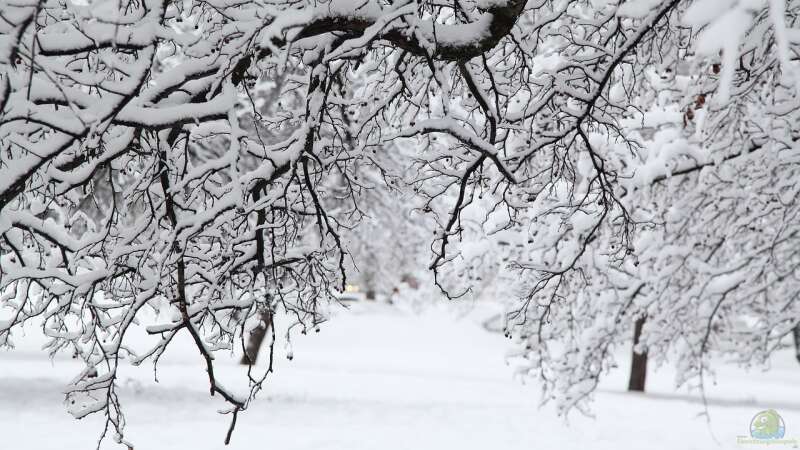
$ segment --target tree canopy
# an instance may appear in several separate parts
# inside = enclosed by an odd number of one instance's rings
[[[177,333],[189,333],[206,364],[211,394],[225,398],[235,421],[260,389],[269,371],[250,377],[246,396],[228,390],[215,379],[213,355],[242,343],[262,312],[282,308],[299,329],[315,329],[324,319],[319,306],[344,287],[353,261],[372,253],[386,269],[421,270],[448,299],[477,294],[491,280],[509,300],[506,333],[518,343],[519,371],[538,378],[564,408],[583,408],[600,375],[613,364],[612,348],[628,340],[635,318],[647,317],[640,344],[659,360],[680,361],[682,381],[703,381],[711,351],[731,352],[742,363],[763,362],[800,319],[798,279],[798,73],[800,0],[462,0],[453,2],[370,0],[4,0],[0,19],[0,345],[13,345],[13,330],[27,322],[41,323],[52,352],[71,351],[86,363],[67,394],[75,417],[104,413],[117,440],[123,440],[123,420],[115,389],[120,360],[155,363]],[[145,327],[155,339],[151,349],[132,348],[125,340],[145,310],[171,313],[172,321]],[[405,252],[407,259],[380,258]]]

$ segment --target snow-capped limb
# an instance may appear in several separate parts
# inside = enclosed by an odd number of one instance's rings
[[[419,56],[425,56],[435,59],[454,61],[471,59],[493,49],[510,31],[523,12],[526,2],[522,0],[506,0],[488,3],[483,6],[481,15],[468,23],[442,24],[430,19],[419,19],[415,10],[419,7],[408,8],[416,2],[401,2],[394,4],[371,0],[364,2],[356,2],[349,0],[333,0],[323,5],[290,10],[290,20],[276,20],[266,27],[266,48],[260,51],[265,52],[270,47],[276,45],[275,37],[281,36],[286,30],[298,29],[291,36],[292,42],[329,33],[344,33],[344,39],[359,39],[366,31],[371,39],[361,42],[361,47],[368,47],[374,40],[383,41]],[[400,31],[404,29],[413,30],[413,35]],[[345,48],[351,47],[345,43]]]
[[[414,136],[419,134],[424,135],[430,133],[446,133],[456,139],[464,145],[479,152],[486,158],[491,160],[509,183],[514,184],[517,182],[514,176],[505,165],[498,157],[497,150],[491,142],[484,140],[462,126],[456,120],[445,118],[440,119],[430,119],[421,121],[414,126],[403,130],[395,136],[388,137],[389,140],[399,137],[407,137]]]

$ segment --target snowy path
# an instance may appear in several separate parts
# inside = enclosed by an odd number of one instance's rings
[[[574,414],[567,423],[555,416],[552,407],[538,408],[539,390],[516,382],[502,359],[508,342],[479,328],[477,319],[455,320],[453,312],[431,311],[418,316],[382,305],[356,305],[352,311],[340,313],[315,336],[298,336],[294,343],[294,361],[279,357],[275,376],[256,402],[240,419],[230,449],[369,449],[382,450],[401,449],[527,449],[695,449],[736,448],[736,436],[748,433],[749,420],[758,410],[775,406],[786,421],[787,437],[800,437],[800,366],[787,355],[781,355],[773,372],[720,370],[719,384],[709,391],[711,421],[697,415],[704,410],[696,397],[672,393],[670,371],[662,370],[650,378],[651,395],[643,396],[624,393],[624,368],[606,379],[594,405],[595,420]],[[152,366],[127,369],[122,377],[130,379],[122,394],[128,421],[128,436],[139,449],[220,449],[229,418],[215,414],[221,403],[209,398],[197,354],[183,342],[160,365],[158,385],[152,382]],[[59,359],[51,364],[32,342],[23,342],[20,351],[0,353],[0,450],[93,450],[100,428],[99,417],[76,422],[62,408],[60,389],[78,368],[71,359]],[[223,374],[233,380],[240,368],[232,361],[220,361]]]

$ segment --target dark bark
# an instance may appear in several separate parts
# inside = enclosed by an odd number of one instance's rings
[[[795,348],[795,354],[798,361],[799,363],[800,361],[800,323],[799,323],[794,327],[793,332],[793,333]]]
[[[496,46],[502,38],[510,33],[517,20],[523,13],[526,2],[522,0],[510,0],[503,4],[493,4],[484,10],[489,16],[489,23],[488,32],[473,41],[469,40],[465,42],[451,42],[435,41],[432,49],[418,41],[412,32],[408,34],[407,30],[391,29],[378,34],[374,39],[388,43],[416,55],[436,60],[455,61],[467,61],[480,55]],[[360,37],[368,28],[375,26],[376,18],[358,17],[354,15],[338,16],[332,15],[314,19],[302,28],[293,40],[297,40],[329,33],[341,33],[350,38]],[[285,42],[273,40],[273,45],[278,47],[284,46]],[[436,24],[442,29],[452,28],[452,25]],[[261,51],[270,51],[267,47]]]
[[[631,366],[628,390],[631,391],[644,392],[645,388],[647,369],[647,352],[637,353],[635,349],[640,339],[643,326],[645,322],[645,317],[643,316],[636,320],[634,328],[634,336],[632,354],[632,362]]]
[[[243,357],[242,355],[241,364],[246,365],[255,365],[260,349],[268,330],[272,325],[272,311],[263,311],[260,316],[260,323],[255,329],[250,332],[250,336]]]

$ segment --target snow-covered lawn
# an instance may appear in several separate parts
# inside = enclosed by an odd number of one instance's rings
[[[230,449],[372,449],[507,449],[664,449],[672,450],[736,448],[736,435],[747,435],[751,417],[761,409],[776,408],[786,422],[786,436],[800,438],[800,367],[788,352],[777,355],[772,372],[724,367],[718,371],[718,385],[708,387],[709,418],[704,416],[699,396],[672,389],[672,372],[666,368],[650,374],[648,395],[626,394],[625,366],[605,379],[593,405],[595,419],[571,413],[567,421],[556,416],[551,406],[539,407],[539,390],[512,378],[513,372],[503,359],[509,341],[481,329],[479,320],[488,314],[485,307],[464,315],[462,308],[441,308],[417,314],[388,305],[360,304],[339,313],[317,333],[293,339],[294,360],[287,361],[284,348],[278,348],[276,372],[251,408],[240,416]],[[180,342],[159,365],[159,384],[152,381],[152,365],[125,369],[122,396],[128,419],[127,437],[140,449],[221,449],[229,417],[216,414],[223,402],[208,397],[207,385],[197,352],[186,342]],[[67,357],[50,362],[44,353],[36,351],[36,337],[21,342],[18,351],[0,353],[0,450],[88,450],[94,448],[102,425],[99,416],[76,422],[63,408],[61,389],[77,371],[78,364]],[[242,369],[233,359],[217,361],[226,380],[233,381]],[[109,439],[103,447],[118,448]]]

